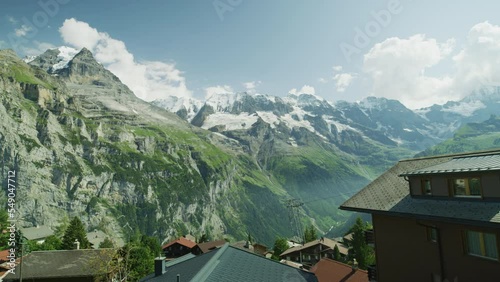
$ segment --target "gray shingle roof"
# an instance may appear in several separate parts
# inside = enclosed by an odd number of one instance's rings
[[[307,281],[316,282],[317,279],[313,273],[294,268],[252,253],[247,252],[231,246],[226,243],[223,247],[190,259],[185,260],[170,266],[163,275],[156,277],[149,277],[140,281],[154,282],[167,281],[176,281],[177,274],[180,274],[181,281],[187,281],[232,282],[236,281],[241,282],[269,281],[270,282]]]
[[[109,262],[115,253],[114,249],[84,249],[80,250],[68,250],[46,251],[36,251],[24,256],[22,269],[23,279],[40,278],[68,278],[68,280],[72,277],[91,277],[91,276],[104,273],[104,263]],[[9,274],[5,277],[5,281],[12,279],[19,279],[19,270],[15,275]]]
[[[50,227],[46,226],[40,226],[38,227],[21,228],[21,231],[24,237],[25,237],[29,240],[36,240],[43,239],[49,236],[54,234],[54,233]]]
[[[341,205],[340,209],[374,213],[388,213],[392,214],[425,218],[438,218],[453,221],[467,222],[471,224],[493,225],[498,226],[500,223],[500,202],[475,201],[470,201],[442,198],[431,199],[427,198],[410,197],[408,182],[400,175],[404,175],[408,172],[414,172],[425,171],[430,168],[445,167],[445,163],[454,163],[454,157],[459,162],[466,162],[472,164],[480,160],[477,153],[471,153],[469,154],[451,155],[426,158],[403,160],[398,163],[368,185],[363,189]],[[490,154],[500,155],[500,150],[487,152]],[[456,157],[462,157],[461,160]],[[491,158],[483,158],[488,160]]]
[[[452,159],[447,162],[416,170],[403,173],[402,175],[418,175],[425,174],[448,173],[470,172],[483,171],[491,171],[500,170],[500,154],[496,154],[494,155],[483,155],[467,157],[457,157]]]

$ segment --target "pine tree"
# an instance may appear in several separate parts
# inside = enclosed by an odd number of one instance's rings
[[[336,244],[333,250],[333,259],[337,261],[341,261],[341,258],[340,251],[337,245]]]
[[[280,254],[281,254],[289,248],[289,246],[287,240],[284,238],[277,238],[275,241],[273,249],[273,254],[272,258],[276,260],[280,260],[279,259]]]
[[[62,249],[70,250],[75,248],[75,239],[80,243],[80,249],[87,249],[91,248],[91,243],[87,240],[85,229],[80,219],[75,216],[71,221],[64,234],[62,242]]]
[[[310,226],[306,227],[306,229],[304,233],[304,237],[305,243],[307,243],[313,241],[317,239],[317,235],[315,227],[311,224]]]
[[[114,244],[112,240],[111,240],[107,237],[99,244],[98,248],[114,248]]]
[[[349,251],[350,260],[351,259],[355,258],[358,263],[360,268],[365,269],[371,264],[374,263],[374,252],[372,248],[366,244],[364,235],[364,231],[369,227],[363,222],[361,218],[358,217],[355,224],[350,230],[353,234],[352,236],[351,247]]]

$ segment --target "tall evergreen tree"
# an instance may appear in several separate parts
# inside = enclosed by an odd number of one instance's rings
[[[352,240],[350,244],[349,255],[350,259],[355,258],[360,268],[365,269],[371,264],[373,264],[375,260],[374,253],[373,249],[369,246],[366,243],[364,235],[364,231],[369,227],[364,223],[360,217],[358,217],[355,224],[349,231],[353,233]]]
[[[311,224],[310,226],[306,227],[306,229],[304,233],[304,237],[305,243],[307,243],[313,241],[317,239],[317,235],[315,227]]]
[[[82,223],[79,218],[75,216],[71,221],[68,226],[64,234],[62,242],[62,249],[70,250],[75,248],[75,239],[80,243],[80,249],[87,249],[91,248],[91,243],[87,240],[85,229]]]
[[[337,261],[341,261],[341,258],[340,251],[337,245],[336,244],[333,250],[333,259]]]
[[[272,258],[276,260],[280,260],[279,259],[280,254],[281,254],[289,248],[289,246],[287,240],[287,239],[280,237],[275,240],[275,241],[273,249],[273,254]]]
[[[103,248],[114,248],[114,244],[112,240],[107,237],[99,244],[98,248],[100,249]]]

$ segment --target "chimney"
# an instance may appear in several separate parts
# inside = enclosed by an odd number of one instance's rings
[[[75,249],[78,250],[80,249],[80,243],[77,238],[76,240],[75,238],[74,246],[75,244]]]
[[[165,258],[163,257],[158,257],[156,258],[155,259],[154,269],[155,273],[155,277],[163,275],[165,272]]]

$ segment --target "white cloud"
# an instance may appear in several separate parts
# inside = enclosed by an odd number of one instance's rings
[[[318,77],[318,82],[323,83],[327,83],[328,81],[328,80],[322,77],[320,77],[319,79]]]
[[[456,99],[458,96],[452,89],[453,80],[450,76],[437,77],[425,76],[425,70],[437,64],[451,53],[454,47],[455,39],[450,39],[443,43],[439,43],[434,39],[426,38],[425,35],[418,34],[406,39],[402,39],[395,37],[386,39],[385,41],[375,44],[373,48],[364,56],[364,61],[363,70],[373,79],[373,91],[372,95],[380,97],[386,97],[392,99],[398,99],[408,107],[414,109],[431,105],[435,103],[444,103],[447,101]]]
[[[291,89],[289,92],[291,94],[297,95],[302,94],[310,94],[314,95],[315,94],[315,90],[314,87],[308,85],[304,85],[301,89],[297,90],[296,88]]]
[[[500,85],[500,26],[490,24],[488,21],[474,25],[469,32],[466,45],[453,59],[456,69],[456,73],[454,79],[454,90],[463,96],[485,85]]]
[[[340,73],[334,75],[333,80],[334,80],[336,84],[336,88],[337,92],[343,92],[348,88],[355,77],[355,74],[349,73]]]
[[[93,53],[96,59],[112,72],[140,98],[147,101],[164,98],[166,96],[191,96],[191,91],[187,88],[185,79],[182,72],[176,68],[174,64],[156,61],[136,61],[133,55],[128,51],[124,42],[115,39],[106,33],[98,31],[87,23],[72,18],[64,21],[59,31],[64,42],[78,49],[85,47]]]
[[[261,83],[261,81],[251,81],[249,82],[244,82],[243,85],[246,88],[247,92],[252,94],[256,92],[256,87],[258,87]]]
[[[332,67],[335,72],[339,72],[342,71],[343,67],[339,65],[337,66]]]
[[[19,28],[15,29],[15,35],[19,37],[23,37],[27,35],[32,29],[31,27],[26,25],[23,25]]]
[[[336,91],[339,92],[344,92],[350,85],[354,79],[357,75],[356,73],[342,73],[340,72],[344,69],[343,68],[342,66],[335,66],[332,68],[334,72],[333,81],[335,81]]]
[[[408,107],[413,109],[437,104],[442,104],[451,100],[459,100],[484,86],[500,86],[500,26],[486,22],[482,22],[473,26],[470,30],[463,48],[452,57],[454,65],[453,71],[447,75],[436,77],[429,76],[425,74],[426,69],[441,63],[444,58],[448,58],[452,51],[455,43],[454,39],[450,39],[445,42],[439,43],[435,39],[427,38],[423,35],[415,35],[407,39],[391,38],[377,44],[365,55],[363,69],[373,80],[372,95],[400,100]]]
[[[216,85],[218,86],[213,86],[205,88],[206,97],[204,98],[207,100],[212,96],[216,94],[233,94],[234,92],[231,86],[225,85],[219,86],[221,85]]]

